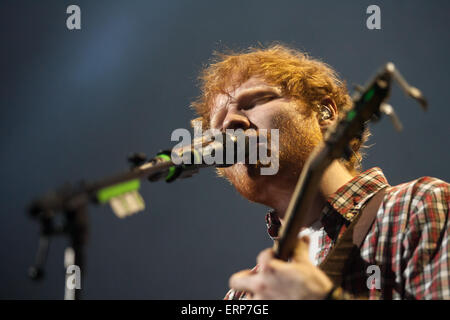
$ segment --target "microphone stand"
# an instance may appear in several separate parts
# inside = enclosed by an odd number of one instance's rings
[[[177,153],[180,157],[187,154],[191,159],[190,164],[175,164],[171,157],[172,150],[160,151],[155,158],[147,161],[144,153],[136,153],[127,159],[131,164],[131,170],[127,172],[118,174],[92,183],[86,183],[82,181],[75,186],[67,184],[33,201],[28,208],[29,215],[40,222],[40,231],[39,244],[34,264],[29,269],[28,276],[34,280],[42,279],[44,275],[44,267],[48,252],[51,236],[58,235],[66,235],[70,238],[70,242],[65,251],[65,263],[66,271],[69,266],[76,265],[83,271],[86,264],[84,250],[88,237],[88,204],[102,204],[116,197],[139,188],[141,179],[146,179],[153,182],[163,179],[167,182],[171,182],[179,178],[189,178],[200,170],[198,169],[212,166],[219,167],[231,166],[233,164],[207,164],[203,162],[203,156],[209,152],[210,156],[216,152],[217,146],[212,149],[210,144],[207,152],[202,153],[202,149],[205,145],[202,140],[199,144],[192,144],[187,148],[182,148]],[[234,151],[235,161],[237,156],[237,136],[221,133],[223,143],[217,147],[222,148],[223,159],[225,159],[225,147],[231,146]],[[70,275],[66,273],[65,294],[65,300],[76,300],[81,299],[80,289],[69,289],[67,285]],[[63,223],[59,225],[55,223],[55,218],[59,212],[63,213]],[[245,141],[245,156],[248,157],[248,137]]]
[[[41,217],[40,220],[41,227],[38,250],[35,260],[35,264],[29,268],[29,276],[34,280],[42,279],[44,275],[44,266],[47,258],[50,241],[50,236],[65,234],[69,236],[70,242],[65,250],[64,259],[64,264],[66,271],[69,266],[73,265],[84,271],[84,247],[87,241],[88,233],[88,224],[87,205],[82,205],[72,210],[68,210],[64,211],[64,216],[65,224],[61,226],[56,226],[53,220],[48,214]],[[81,299],[81,291],[75,288],[71,289],[67,286],[70,275],[66,273],[64,300],[77,300]]]
[[[156,180],[163,177],[170,169],[178,171],[180,175],[183,167],[175,166],[171,160],[167,161],[160,158],[139,166],[130,171],[89,184],[82,182],[77,186],[66,185],[32,202],[28,211],[31,216],[40,222],[40,233],[38,249],[34,265],[29,268],[28,275],[34,280],[42,279],[44,275],[44,267],[48,254],[51,236],[58,235],[67,235],[69,238],[69,244],[65,251],[65,257],[64,261],[65,269],[72,265],[78,266],[84,274],[85,260],[84,247],[87,241],[88,233],[88,212],[87,208],[90,203],[99,204],[97,193],[102,189],[135,179],[140,179],[144,177],[148,177]],[[81,299],[81,292],[75,288],[71,289],[67,286],[69,274],[66,273],[65,289],[64,300],[77,300]],[[58,212],[63,212],[63,224],[57,225],[54,219]]]

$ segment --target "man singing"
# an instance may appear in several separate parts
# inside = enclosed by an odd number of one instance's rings
[[[350,159],[334,161],[324,173],[311,210],[303,213],[308,227],[301,230],[297,247],[291,261],[285,262],[274,258],[272,249],[267,249],[259,254],[255,268],[238,272],[231,277],[229,283],[231,288],[225,299],[445,299],[450,299],[450,259],[448,210],[450,197],[449,184],[436,178],[425,177],[396,186],[390,186],[379,167],[360,172],[361,148],[368,135],[366,131],[363,140],[352,143],[353,155]],[[224,131],[228,129],[261,130],[279,129],[279,171],[274,175],[261,175],[258,165],[236,164],[231,167],[218,169],[220,174],[228,179],[243,197],[251,201],[263,204],[271,208],[266,217],[269,235],[276,240],[296,184],[306,160],[314,148],[322,142],[325,131],[336,123],[353,105],[344,83],[329,66],[298,51],[278,45],[263,49],[250,49],[245,53],[221,55],[204,70],[201,77],[201,95],[193,104],[201,119],[204,127]],[[379,281],[369,282],[367,269],[350,268],[342,277],[342,283],[335,285],[320,267],[330,251],[367,202],[381,190],[385,190],[374,220],[360,244],[359,256],[364,266],[375,266],[379,276]]]

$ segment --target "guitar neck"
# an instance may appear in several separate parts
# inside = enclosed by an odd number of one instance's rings
[[[308,211],[317,193],[320,181],[324,172],[334,159],[331,156],[329,146],[326,145],[316,150],[310,160],[306,164],[298,181],[287,210],[285,221],[280,231],[280,237],[274,244],[273,248],[275,256],[279,259],[287,261],[291,256],[297,244],[298,233],[301,228],[306,226],[305,215],[301,213]]]

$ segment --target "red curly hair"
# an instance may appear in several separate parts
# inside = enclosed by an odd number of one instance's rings
[[[348,93],[345,83],[339,79],[338,74],[330,66],[299,51],[280,44],[275,44],[265,48],[250,48],[241,52],[214,53],[214,57],[210,64],[204,68],[199,77],[201,94],[191,105],[199,115],[205,128],[209,128],[210,122],[210,111],[215,99],[218,94],[227,94],[232,89],[236,88],[250,78],[256,76],[261,77],[270,85],[280,88],[283,95],[303,103],[311,107],[311,111],[326,98],[331,98],[335,103],[341,117],[352,107],[352,100]],[[364,136],[363,141],[355,140],[351,145],[355,155],[348,161],[344,162],[348,169],[357,171],[361,157],[359,150],[369,135],[368,130]]]

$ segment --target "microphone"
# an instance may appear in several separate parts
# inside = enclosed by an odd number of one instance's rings
[[[175,165],[179,165],[203,167],[207,166],[224,167],[229,167],[239,162],[243,163],[247,162],[251,152],[248,135],[242,134],[233,134],[221,132],[218,132],[214,134],[209,134],[193,139],[190,145],[171,149],[171,160]]]

